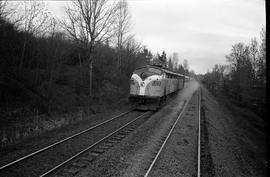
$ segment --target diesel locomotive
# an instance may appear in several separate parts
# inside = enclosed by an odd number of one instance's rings
[[[134,70],[130,80],[130,90],[129,101],[135,104],[137,109],[148,110],[157,110],[164,101],[166,100],[167,96],[183,88],[185,81],[185,77],[184,75],[172,72],[164,68],[152,65],[145,65],[147,66],[140,67]]]

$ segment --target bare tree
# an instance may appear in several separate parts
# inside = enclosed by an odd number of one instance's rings
[[[190,72],[190,76],[194,78],[196,77],[195,71],[192,69]]]
[[[45,32],[49,25],[48,23],[49,18],[49,14],[46,8],[44,3],[40,1],[30,0],[28,1],[24,1],[23,6],[21,8],[23,12],[20,15],[18,24],[19,28],[25,32],[24,40],[23,43],[23,47],[20,59],[20,63],[19,68],[21,72],[23,66],[24,60],[25,51],[28,40],[28,34],[36,35],[36,36],[45,34]]]
[[[56,19],[52,17],[52,18],[49,19],[49,26],[47,31],[49,36],[53,37],[52,38],[56,36],[57,32],[59,31],[58,28],[59,26]]]
[[[24,1],[24,5],[23,10],[24,14],[22,14],[23,18],[23,19],[21,22],[21,28],[26,32],[30,33],[34,35],[42,35],[46,30],[49,26],[48,22],[49,18],[49,13],[46,8],[45,3],[41,1],[31,0],[27,0],[29,1]]]
[[[259,53],[258,47],[258,43],[256,39],[257,38],[253,38],[252,40],[251,38],[251,42],[249,46],[251,58],[253,72],[254,78],[256,77],[256,73],[258,69],[257,67],[258,63],[258,51]]]
[[[168,62],[168,69],[171,71],[173,71],[173,66],[172,57],[170,55]]]
[[[260,33],[261,43],[259,51],[260,51],[260,56],[261,54],[260,58],[263,58],[261,59],[266,60],[266,29],[267,28],[263,27]]]
[[[14,23],[14,26],[18,25],[18,22],[21,22],[22,19],[21,16],[18,16],[19,13],[18,12],[19,8],[18,10],[18,5],[19,3],[6,0],[0,0],[0,17],[2,20],[6,20],[12,23],[13,25]]]
[[[223,80],[224,72],[226,67],[225,65],[221,65],[215,64],[214,68],[213,68],[212,72],[214,76],[214,81],[218,83]]]
[[[105,41],[112,36],[113,25],[115,21],[115,14],[117,10],[117,5],[114,1],[102,0],[72,0],[72,6],[66,7],[67,20],[63,20],[61,23],[63,27],[69,35],[73,39],[83,44],[84,47],[87,48],[88,53],[89,75],[90,84],[89,90],[89,94],[91,98],[92,95],[92,76],[93,54],[94,50],[97,43]]]
[[[185,73],[185,75],[188,75],[189,67],[187,58],[186,60],[185,58],[183,62],[183,66]]]
[[[232,69],[231,73],[233,89],[235,93],[238,93],[237,98],[237,99],[241,101],[242,99],[243,94],[247,94],[247,89],[251,88],[252,82],[252,65],[250,55],[250,51],[249,46],[244,44],[245,43],[236,43],[236,44],[232,46],[231,52],[230,54],[226,56],[228,62],[230,62]]]
[[[129,36],[127,39],[126,48],[128,55],[127,57],[134,55],[137,55],[143,48],[142,44],[139,42],[135,40],[134,36]]]
[[[172,59],[173,66],[173,70],[176,71],[178,67],[178,65],[179,57],[177,52],[173,52]]]
[[[185,74],[185,72],[184,67],[180,64],[178,64],[177,71],[177,72],[181,74]]]
[[[130,13],[129,15],[127,0],[121,0],[118,2],[118,6],[117,11],[115,17],[116,17],[115,26],[115,32],[117,43],[117,58],[118,67],[121,67],[122,61],[122,54],[121,56],[123,46],[127,41],[128,36],[127,36],[129,31],[130,25]]]
[[[227,61],[231,63],[232,67],[232,69],[236,71],[243,66],[248,62],[250,62],[249,58],[250,58],[249,54],[250,56],[249,46],[247,46],[243,43],[238,43],[234,45],[233,44],[231,51],[232,52],[228,55],[226,55]]]
[[[265,84],[266,82],[266,31],[265,27],[261,29],[260,35],[261,39],[261,43],[259,47],[259,51],[258,64],[258,71],[257,73],[260,81]]]
[[[7,1],[5,0],[0,0],[0,18],[5,18],[6,16],[7,11],[6,13],[6,11]]]

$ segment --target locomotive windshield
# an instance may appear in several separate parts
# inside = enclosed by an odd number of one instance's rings
[[[148,77],[154,75],[160,75],[162,74],[162,70],[154,68],[143,67],[145,68],[140,68],[134,71],[134,73],[141,77],[143,80]]]

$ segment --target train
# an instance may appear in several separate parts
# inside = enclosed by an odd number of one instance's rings
[[[167,97],[172,94],[183,88],[184,88],[185,80],[190,80],[190,78],[184,75],[170,71],[160,66],[151,65],[147,65],[135,69],[131,77],[130,82],[130,88],[129,101],[134,104],[137,109],[142,110],[158,110],[163,102],[164,103]]]

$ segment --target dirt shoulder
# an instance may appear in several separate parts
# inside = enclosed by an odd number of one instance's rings
[[[205,122],[207,126],[210,149],[212,159],[215,171],[215,176],[227,176],[229,177],[248,176],[252,177],[257,176],[266,176],[266,136],[264,130],[265,121],[259,117],[246,109],[237,106],[228,101],[228,98],[222,96],[214,97],[203,87],[202,98],[202,104],[205,114]]]

